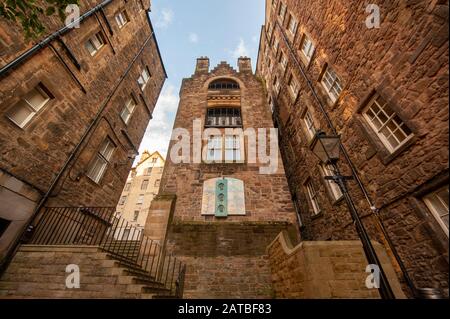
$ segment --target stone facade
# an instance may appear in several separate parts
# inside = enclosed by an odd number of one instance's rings
[[[151,153],[144,151],[138,163],[130,172],[116,210],[117,216],[123,218],[128,221],[130,225],[138,229],[143,230],[146,223],[151,202],[158,193],[162,176],[165,160],[158,152]]]
[[[448,134],[448,1],[378,1],[382,20],[379,28],[368,28],[365,23],[369,15],[364,1],[323,1],[267,0],[266,5],[266,19],[261,38],[257,69],[257,75],[264,81],[267,91],[266,97],[274,112],[274,119],[281,133],[281,149],[290,187],[303,223],[302,238],[309,240],[353,240],[357,236],[344,201],[333,194],[333,186],[323,178],[324,174],[310,148],[312,137],[307,127],[341,135],[346,153],[342,155],[339,165],[344,174],[359,177],[349,182],[350,191],[365,225],[374,240],[384,243],[392,258],[397,252],[396,269],[404,285],[405,292],[411,295],[400,267],[402,263],[416,288],[439,288],[448,296],[448,185]],[[378,133],[365,115],[378,95],[396,115],[395,121],[402,124],[408,136],[399,147],[393,147],[382,131]],[[440,189],[444,195],[442,219],[424,202],[424,197]],[[314,208],[307,187],[308,183],[312,183],[319,208]],[[385,228],[388,238],[382,234],[381,227]],[[387,245],[389,238],[393,245]]]
[[[288,187],[278,148],[275,151],[275,158],[279,158],[279,164],[275,174],[261,174],[259,168],[266,165],[259,161],[252,163],[249,159],[249,144],[246,138],[240,142],[241,156],[232,163],[217,162],[206,163],[207,157],[196,163],[192,153],[196,145],[207,146],[206,135],[204,140],[200,135],[200,144],[193,137],[189,141],[191,162],[175,163],[171,157],[166,162],[161,185],[160,194],[153,202],[150,211],[165,211],[169,225],[167,233],[161,240],[165,240],[167,249],[186,263],[187,269],[184,296],[188,298],[272,298],[270,275],[265,249],[280,231],[289,229],[294,239],[299,240],[297,219]],[[235,70],[224,61],[210,71],[208,58],[200,58],[197,62],[196,72],[192,77],[184,79],[181,88],[179,106],[173,129],[185,129],[191,137],[195,136],[194,120],[199,120],[201,136],[208,126],[207,112],[212,109],[232,107],[240,109],[240,117],[243,130],[250,128],[274,128],[261,82],[252,74],[250,58],[240,58],[238,62],[239,70]],[[205,185],[212,185],[206,182],[213,179],[224,179],[242,180],[244,187],[245,207],[229,209],[229,215],[221,217],[217,199],[211,198],[216,204],[216,214],[202,213],[202,202]],[[169,147],[169,154],[176,154],[177,142],[174,138]],[[226,135],[223,130],[226,125],[218,125],[220,136]],[[222,81],[222,88],[210,86]],[[238,187],[227,192],[240,191]]]
[[[148,15],[149,1],[81,1],[81,15],[98,5],[97,10],[81,21],[80,28],[67,31],[12,68],[7,69],[7,64],[29,50],[34,45],[24,40],[20,27],[0,19],[1,59],[2,69],[0,79],[0,169],[1,173],[0,202],[0,219],[9,225],[2,233],[0,259],[29,222],[38,203],[44,198],[46,206],[116,206],[132,165],[131,157],[136,154],[166,77],[153,29]],[[46,102],[26,124],[18,125],[11,120],[11,113],[25,102],[24,98],[37,87],[40,95],[48,98]],[[110,141],[114,151],[108,157],[106,166],[96,183],[87,176],[107,137]],[[62,27],[56,16],[45,20],[48,31],[53,32]],[[88,49],[88,41],[96,34],[101,45],[94,51]],[[139,85],[138,80],[147,67],[149,75],[146,85]],[[128,21],[125,25],[119,27],[116,17],[121,11]],[[21,207],[27,205],[27,209],[11,214],[7,207]],[[123,110],[133,100],[134,108],[130,107],[131,114],[127,119]],[[11,200],[11,191],[17,196],[13,205],[7,205]],[[24,185],[17,191],[19,184]]]
[[[347,299],[351,298],[362,299],[379,299],[380,296],[377,289],[370,289],[365,285],[369,274],[366,272],[367,261],[360,241],[304,241],[295,247],[290,242],[289,237],[282,233],[268,246],[268,252],[271,269],[274,293],[276,298],[293,299],[331,299],[340,298]],[[379,243],[373,242],[375,248],[382,264],[393,291],[397,299],[405,299],[406,297],[402,290],[401,286],[394,269],[383,247]]]

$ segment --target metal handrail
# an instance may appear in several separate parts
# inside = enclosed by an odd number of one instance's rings
[[[182,298],[186,268],[183,262],[167,252],[158,242],[144,235],[143,230],[138,228],[123,218],[116,217],[115,208],[111,207],[50,207],[44,209],[35,227],[29,243],[35,245],[75,245],[98,246],[120,262],[133,269],[137,275],[146,280],[153,281],[166,290],[168,295]]]

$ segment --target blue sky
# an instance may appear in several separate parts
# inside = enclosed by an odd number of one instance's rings
[[[150,15],[153,23],[168,77],[156,107],[143,141],[140,148],[140,152],[146,149],[150,151],[159,150],[164,157],[166,155],[175,116],[178,105],[178,95],[182,79],[192,75],[195,68],[196,59],[201,56],[209,56],[211,68],[222,61],[226,61],[236,68],[238,56],[245,55],[251,57],[254,68],[256,63],[261,27],[264,21],[265,0],[153,0],[152,5],[152,11]]]

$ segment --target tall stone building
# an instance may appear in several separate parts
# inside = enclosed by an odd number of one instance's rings
[[[119,201],[116,211],[119,216],[129,221],[131,225],[139,229],[143,229],[147,219],[151,203],[154,197],[158,194],[165,161],[159,152],[151,153],[144,150],[137,165],[131,170]]]
[[[180,135],[188,143],[180,163],[175,162],[174,157],[179,154],[178,141],[172,140],[169,149],[170,158],[166,162],[159,194],[152,203],[150,214],[165,214],[169,226],[166,233],[160,233],[160,240],[165,241],[168,249],[187,264],[187,268],[184,297],[192,298],[267,298],[272,296],[270,269],[265,249],[282,230],[290,230],[294,239],[298,239],[297,220],[282,165],[277,166],[273,174],[260,174],[260,168],[268,165],[258,160],[251,162],[252,147],[247,139],[238,133],[240,129],[271,129],[273,125],[261,82],[253,75],[250,58],[239,58],[239,71],[224,62],[210,71],[209,58],[199,58],[197,63],[195,74],[183,80],[180,92],[180,102],[174,125],[174,129],[181,129]],[[281,161],[278,148],[273,151],[275,159]],[[204,148],[203,157],[200,151]]]
[[[33,42],[26,41],[19,26],[5,20],[0,19],[0,232],[0,260],[12,248],[26,227],[43,207],[115,207],[118,201],[164,82],[166,75],[149,15],[149,1],[93,0],[81,0],[80,5],[80,28],[69,28],[62,26],[58,17],[47,17],[44,22],[49,34]]]
[[[384,244],[395,264],[405,292],[410,296],[419,288],[438,288],[448,297],[448,223],[449,219],[448,160],[448,19],[449,1],[378,1],[376,6],[363,1],[322,1],[266,0],[266,22],[262,29],[256,74],[265,82],[266,100],[273,113],[274,120],[280,131],[280,144],[291,193],[296,203],[297,212],[301,218],[303,239],[310,241],[356,239],[357,235],[341,192],[337,185],[323,177],[332,175],[329,167],[321,165],[310,149],[311,143],[318,131],[341,136],[343,149],[339,165],[344,174],[354,178],[348,184],[359,213],[372,238]]]

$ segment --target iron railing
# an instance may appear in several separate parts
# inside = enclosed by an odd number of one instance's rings
[[[52,207],[44,209],[35,227],[29,243],[35,245],[76,245],[99,246],[114,258],[135,270],[138,274],[146,276],[163,287],[167,289],[168,296],[182,298],[186,267],[183,263],[167,251],[156,241],[144,235],[143,231],[124,219],[115,216],[115,208],[61,207]]]

